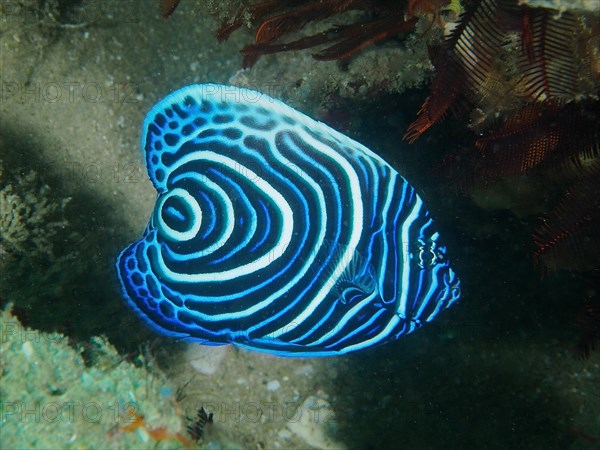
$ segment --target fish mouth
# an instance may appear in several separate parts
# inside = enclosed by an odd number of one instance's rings
[[[447,308],[451,306],[457,301],[458,301],[461,295],[461,283],[458,277],[454,271],[450,268],[448,268],[448,271],[444,279],[445,288],[443,289],[444,297],[442,300],[445,304],[444,308]]]

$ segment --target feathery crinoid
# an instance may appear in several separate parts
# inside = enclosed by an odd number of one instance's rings
[[[570,101],[575,99],[578,95],[586,93],[586,88],[582,85],[579,74],[584,68],[585,58],[581,59],[582,54],[579,42],[583,24],[573,13],[565,12],[556,17],[556,11],[550,9],[522,7],[518,12],[519,21],[514,25],[514,29],[519,35],[520,47],[517,57],[516,65],[518,69],[519,77],[517,85],[517,95],[528,100],[539,101],[551,100],[557,102]]]
[[[600,252],[600,158],[596,158],[584,164],[581,177],[569,187],[557,206],[545,217],[543,222],[534,235],[534,240],[537,248],[534,254],[535,261],[550,269],[587,270],[600,268],[600,264],[598,256]]]
[[[456,114],[467,111],[476,100],[479,92],[485,97],[489,86],[498,78],[494,69],[497,64],[497,56],[500,54],[503,34],[497,23],[498,0],[482,0],[477,5],[466,10],[459,22],[440,49],[436,53],[432,61],[435,68],[435,76],[431,85],[431,93],[419,111],[417,119],[409,126],[404,138],[412,143],[430,127],[443,119],[450,108]]]
[[[261,55],[317,47],[326,47],[313,55],[316,60],[335,60],[347,58],[367,47],[401,34],[414,31],[418,16],[425,15],[436,16],[439,12],[451,0],[412,0],[408,1],[388,0],[343,0],[301,1],[267,0],[254,3],[240,9],[229,22],[223,23],[217,32],[218,41],[226,39],[250,17],[256,24],[255,42],[244,47],[241,52],[244,57],[243,67],[252,67]],[[286,42],[281,42],[282,38],[303,28],[308,24],[339,16],[351,10],[365,13],[357,21],[353,18],[350,23],[331,27],[317,33]]]
[[[547,268],[566,268],[581,270],[597,267],[600,262],[595,256],[600,249],[600,104],[598,97],[600,82],[599,29],[573,13],[517,5],[516,0],[480,0],[471,9],[467,10],[435,59],[436,74],[432,82],[431,93],[404,137],[412,143],[435,123],[443,119],[448,110],[470,117],[470,127],[478,132],[479,137],[457,157],[447,156],[442,168],[450,179],[467,191],[509,176],[528,174],[534,171],[545,179],[558,172],[562,179],[555,193],[548,191],[549,197],[565,195],[534,235],[536,245],[535,260]]]
[[[590,36],[591,31],[581,18],[569,12],[558,14],[556,10],[518,6],[515,0],[481,0],[465,12],[456,27],[446,40],[434,63],[436,70],[431,89],[431,94],[406,132],[405,139],[413,142],[434,124],[442,120],[448,110],[465,113],[470,111],[471,119],[470,126],[480,132],[488,128],[499,116],[511,114],[528,103],[549,101],[555,103],[564,103],[596,94],[596,82],[598,77],[590,60],[595,49]]]
[[[461,151],[459,164],[449,155],[441,170],[453,184],[458,185],[463,192],[473,192],[475,187],[493,183],[503,178],[534,173],[548,182],[548,197],[562,197],[554,208],[543,218],[543,222],[534,235],[534,261],[546,269],[586,270],[600,267],[600,261],[597,256],[600,251],[600,101],[587,99],[579,102],[527,104],[524,108],[505,118],[500,125],[476,140],[473,146]]]
[[[598,158],[600,146],[600,102],[588,99],[580,102],[572,102],[561,105],[554,102],[530,103],[505,118],[499,126],[492,129],[476,140],[470,156],[475,161],[474,176],[483,182],[488,183],[502,177],[523,174],[537,168],[566,168],[567,164],[573,164],[577,167],[582,167],[582,160]]]

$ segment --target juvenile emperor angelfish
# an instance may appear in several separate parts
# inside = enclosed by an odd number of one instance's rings
[[[232,344],[285,356],[320,356],[342,354],[389,342],[416,329],[456,302],[460,295],[460,282],[447,260],[446,249],[430,216],[417,192],[387,162],[358,142],[264,94],[252,90],[212,84],[187,86],[167,96],[152,108],[143,123],[142,142],[149,177],[159,194],[143,238],[123,249],[116,265],[124,297],[132,308],[154,329],[166,335],[213,345]]]

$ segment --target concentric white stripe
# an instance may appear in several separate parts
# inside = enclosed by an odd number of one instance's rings
[[[227,180],[234,186],[234,188],[238,193],[239,197],[243,202],[247,210],[250,214],[250,228],[244,235],[244,239],[236,246],[227,253],[221,260],[225,260],[230,258],[241,250],[246,249],[247,245],[250,241],[254,235],[257,229],[257,214],[255,209],[250,202],[247,196],[243,191],[239,185],[231,180]],[[232,230],[233,228],[233,222],[232,223]],[[235,217],[235,210],[234,215]]]
[[[340,318],[332,329],[326,333],[320,338],[307,344],[313,346],[319,345],[326,340],[332,337],[343,329],[348,322],[360,312],[360,310],[367,306],[378,296],[378,292],[373,292],[367,297],[359,302]]]
[[[309,257],[296,276],[280,289],[274,292],[268,297],[262,301],[256,303],[250,307],[243,310],[238,310],[234,312],[209,315],[198,311],[187,311],[202,321],[219,321],[234,320],[247,317],[265,308],[283,295],[306,274],[316,257],[317,252],[311,252]],[[324,192],[315,180],[304,173],[303,176],[303,182],[309,185],[314,191],[314,193],[318,200],[320,211],[326,211]],[[327,214],[320,215],[321,225],[318,237],[318,241],[323,243],[327,225]],[[247,332],[250,333],[264,325],[267,321],[264,321],[248,328]],[[276,149],[274,142],[270,143],[272,149]],[[287,161],[280,153],[279,155],[282,159]],[[213,299],[207,298],[206,301],[209,302]],[[219,298],[215,298],[214,301],[222,300]]]
[[[174,272],[168,268],[164,261],[162,254],[159,252],[157,259],[157,265],[163,276],[175,282],[192,283],[210,282],[232,280],[238,277],[252,273],[264,268],[278,259],[284,254],[292,238],[294,223],[292,208],[283,196],[265,180],[252,170],[246,168],[248,177],[252,179],[255,187],[262,191],[267,198],[271,198],[278,207],[282,217],[282,225],[277,242],[260,257],[254,261],[225,271],[207,273],[185,274]],[[191,161],[205,160],[221,164],[230,168],[239,167],[239,165],[235,160],[211,151],[197,151],[186,155],[179,159],[173,166],[173,170]],[[227,221],[233,223],[233,213]]]
[[[386,196],[383,208],[381,212],[382,221],[380,229],[382,230],[382,244],[383,244],[379,274],[379,286],[383,286],[387,273],[388,247],[389,247],[386,230],[387,228],[387,223],[389,215],[389,211],[395,188],[397,177],[395,173],[391,172],[389,183],[386,189]]]
[[[401,295],[397,310],[402,318],[406,318],[405,316],[408,292],[410,291],[410,256],[409,245],[410,229],[420,212],[422,204],[422,201],[418,195],[415,195],[415,203],[410,213],[402,225],[401,237],[401,243],[400,248],[402,252],[403,262],[403,267],[401,272],[402,278]]]
[[[196,199],[186,191],[180,188],[175,188],[163,196],[158,203],[156,207],[157,213],[157,219],[161,230],[168,235],[168,238],[181,241],[188,241],[196,236],[201,226],[202,220],[202,211]],[[179,197],[184,199],[186,205],[190,207],[192,211],[194,219],[189,230],[182,232],[170,228],[164,221],[162,217],[162,208],[165,202],[172,197]]]
[[[326,346],[332,348],[339,348],[339,344],[350,339],[356,335],[360,333],[367,328],[377,321],[381,315],[386,313],[386,309],[380,309],[371,316],[368,321],[344,335],[339,339],[333,343]]]
[[[412,318],[419,319],[425,309],[429,304],[433,297],[438,291],[439,286],[438,279],[439,266],[437,266],[432,269],[432,273],[429,277],[431,280],[428,291],[425,295],[421,294],[420,306],[417,312],[412,314]]]
[[[393,329],[397,326],[401,319],[397,316],[395,314],[388,323],[385,328],[376,335],[369,339],[362,341],[359,343],[342,348],[344,353],[355,351],[369,346],[374,345],[387,338]]]
[[[182,259],[190,260],[195,258],[204,257],[223,247],[232,235],[234,228],[234,223],[235,215],[233,205],[226,192],[216,183],[210,180],[206,177],[202,177],[194,173],[187,172],[174,178],[174,182],[184,179],[194,179],[201,183],[209,190],[216,192],[216,194],[225,204],[225,218],[220,220],[226,220],[226,225],[223,229],[219,237],[214,243],[207,247],[198,251],[191,253],[176,253],[169,248],[169,253],[178,255]]]
[[[324,242],[327,229],[327,211],[324,192],[317,181],[316,181],[305,172],[302,172],[303,183],[309,185],[318,201],[319,206],[317,212],[319,213],[317,218],[311,218],[311,221],[319,220],[319,230],[315,245],[315,250],[310,252],[302,267],[288,283],[281,289],[276,292],[267,299],[269,303],[284,293],[301,280],[312,266],[320,249]],[[271,144],[271,150],[277,158],[280,161],[287,167],[297,167],[293,162],[286,158],[277,149],[277,147],[273,141]],[[272,315],[264,320],[249,328],[249,331],[253,331],[264,326],[272,321]],[[307,163],[314,163],[314,160],[308,161],[307,155],[303,154],[299,155],[307,159]],[[256,309],[252,308],[253,312]]]
[[[348,178],[350,191],[349,197],[353,207],[353,213],[352,222],[349,226],[350,232],[350,236],[348,244],[344,253],[339,259],[336,267],[332,269],[332,273],[342,273],[351,260],[354,252],[360,240],[363,227],[363,207],[362,194],[358,177],[352,165],[340,154],[322,142],[303,132],[303,140],[310,146],[328,156],[339,165]],[[305,309],[288,323],[267,335],[268,338],[276,338],[295,329],[300,324],[310,316],[321,303],[330,291],[328,282],[324,282],[314,298],[307,302]]]

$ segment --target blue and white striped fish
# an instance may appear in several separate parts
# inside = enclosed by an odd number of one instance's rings
[[[412,187],[383,159],[356,141],[258,91],[212,84],[187,86],[167,96],[149,111],[142,129],[142,142],[149,176],[159,195],[143,238],[125,248],[116,262],[123,293],[130,306],[154,329],[166,335],[216,345],[230,343],[275,354],[290,356],[322,356],[348,353],[393,340],[430,321],[460,297],[460,283],[446,256],[446,249],[423,203]]]

